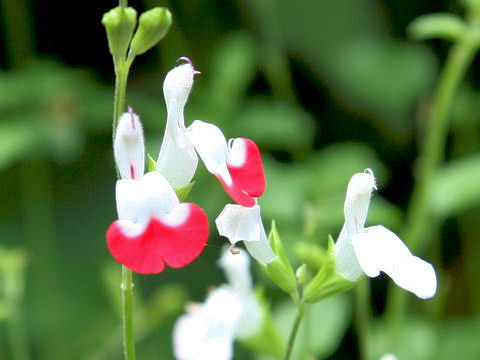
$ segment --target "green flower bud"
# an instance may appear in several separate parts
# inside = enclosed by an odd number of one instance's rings
[[[356,281],[350,281],[344,278],[335,271],[334,244],[333,238],[329,235],[329,241],[327,253],[327,260],[317,274],[306,287],[304,294],[305,301],[309,303],[314,303],[331,296],[349,289],[355,285]]]
[[[172,23],[172,16],[169,10],[165,8],[157,7],[142,13],[139,19],[139,25],[131,43],[130,50],[133,55],[143,54],[157,44],[167,33]]]
[[[123,58],[125,57],[137,23],[137,14],[136,10],[130,7],[125,8],[119,6],[112,9],[103,15],[102,22],[106,30],[109,48],[110,52],[114,58]]]

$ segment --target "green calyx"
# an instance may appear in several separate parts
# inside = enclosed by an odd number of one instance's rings
[[[333,238],[329,235],[329,241],[327,253],[327,260],[317,274],[306,287],[304,293],[304,298],[307,303],[315,303],[321,300],[336,294],[347,290],[353,287],[356,283],[355,281],[351,281],[344,278],[335,271],[334,244]]]
[[[265,265],[261,265],[261,269],[267,276],[273,282],[280,288],[287,293],[291,293],[297,290],[297,279],[288,259],[280,237],[274,221],[272,221],[271,231],[268,238],[273,251],[277,256],[273,262]]]
[[[172,23],[172,15],[168,9],[160,7],[156,7],[141,14],[139,21],[139,25],[130,46],[130,51],[132,55],[138,55],[144,53],[156,45],[167,33]]]
[[[119,6],[112,9],[103,15],[102,22],[106,30],[110,54],[116,59],[124,59],[125,57],[131,40],[137,23],[137,11],[131,7],[123,7]]]

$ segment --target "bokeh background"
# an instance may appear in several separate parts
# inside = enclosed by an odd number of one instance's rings
[[[266,228],[274,218],[291,259],[296,266],[311,260],[317,246],[325,246],[328,233],[336,237],[343,222],[343,203],[346,186],[352,174],[372,167],[380,187],[373,199],[368,224],[382,224],[400,233],[413,184],[415,164],[424,115],[450,44],[442,41],[416,43],[408,39],[406,28],[410,21],[423,14],[440,11],[462,14],[463,10],[456,1],[334,0],[153,1],[129,1],[140,12],[154,6],[167,6],[173,14],[173,28],[158,47],[135,60],[128,85],[127,101],[143,119],[148,152],[157,158],[166,118],[162,89],[164,76],[180,56],[189,56],[203,73],[197,77],[186,111],[186,124],[198,118],[219,125],[228,137],[250,137],[262,147],[268,189],[261,202]],[[121,359],[120,302],[120,266],[110,257],[103,238],[107,227],[116,218],[114,196],[115,177],[111,146],[111,122],[113,103],[113,67],[100,17],[117,3],[113,1],[54,1],[0,0],[0,359]],[[478,60],[469,71],[454,102],[444,168],[431,198],[436,224],[420,255],[434,264],[439,274],[439,290],[436,297],[425,302],[409,296],[409,310],[399,337],[401,359],[480,359],[480,280],[480,236],[480,105]],[[211,237],[203,254],[191,266],[150,276],[135,276],[135,321],[138,359],[172,359],[171,330],[186,301],[204,301],[208,288],[226,281],[215,263],[225,240],[219,237],[212,222],[229,200],[218,183],[200,164],[189,200],[203,207],[211,220]],[[307,348],[316,358],[359,359],[362,335],[354,320],[355,301],[352,290],[311,307],[298,347],[300,359]],[[371,282],[372,334],[369,345],[376,358],[389,348],[384,317],[388,280],[383,276]],[[254,275],[268,298],[280,333],[291,328],[293,310],[289,300],[253,266]],[[256,359],[245,345],[236,344],[236,359]]]

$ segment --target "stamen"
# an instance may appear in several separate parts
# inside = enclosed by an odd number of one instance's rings
[[[193,75],[197,75],[201,74],[201,71],[194,69],[194,65],[191,59],[185,56],[183,56],[176,60],[178,61],[182,60],[190,64],[193,69]]]
[[[240,250],[236,249],[234,244],[232,244],[229,248],[230,252],[234,255],[240,254]]]

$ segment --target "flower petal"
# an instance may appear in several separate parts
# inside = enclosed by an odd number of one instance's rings
[[[413,293],[422,299],[426,299],[435,295],[437,286],[437,281],[435,271],[431,264],[413,255],[398,236],[383,226],[373,226],[366,229],[366,232],[353,235],[352,242],[359,263],[363,270],[368,276],[373,277],[378,276],[381,271],[385,272],[399,286]]]
[[[146,274],[158,273],[164,270],[165,263],[174,268],[180,268],[192,262],[203,250],[208,238],[208,220],[204,212],[196,204],[183,203],[176,206],[166,215],[161,218],[153,217],[142,233],[132,235],[132,229],[124,226],[120,220],[115,221],[109,228],[106,235],[107,245],[114,258],[119,262],[133,271]]]
[[[116,130],[114,142],[114,154],[116,163],[122,179],[140,179],[144,173],[144,145],[143,128],[139,118],[130,108],[128,113],[124,113],[120,118]]]
[[[235,201],[241,205],[250,207],[255,205],[255,197],[261,196],[265,190],[266,185],[260,151],[255,143],[249,139],[239,138],[230,141],[230,146],[228,146],[225,137],[219,128],[214,125],[196,119],[188,128],[186,134],[194,146],[209,172],[215,175],[220,180],[226,191]]]
[[[202,308],[198,311],[181,316],[175,324],[173,332],[173,347],[176,360],[228,360],[233,358],[233,346],[235,330],[239,319],[241,315],[242,306],[240,301],[236,295],[226,287],[221,287],[211,292]]]
[[[166,179],[157,171],[153,171],[146,174],[139,180],[118,180],[116,184],[116,199],[118,218],[121,220],[129,220],[135,223],[142,223],[146,225],[150,220],[153,215],[160,217],[170,212],[179,202],[175,192]]]
[[[181,188],[187,186],[190,182],[194,175],[198,164],[198,159],[193,146],[190,141],[185,135],[184,114],[184,108],[193,84],[193,79],[195,71],[190,63],[186,63],[171,70],[167,75],[163,85],[165,99],[167,107],[167,123],[165,132],[157,162],[157,168],[167,179],[174,188]]]
[[[236,138],[230,142],[230,147],[228,155],[228,168],[233,179],[235,187],[241,189],[249,195],[253,197],[258,197],[262,196],[266,188],[266,184],[260,150],[253,140],[243,138]]]
[[[245,242],[245,245],[251,256],[261,263],[268,263],[274,260],[276,256],[269,244],[261,218],[260,213],[260,206],[256,205],[252,207],[246,207],[239,205],[227,204],[215,221],[220,235],[227,237],[232,244],[242,240]]]
[[[235,253],[231,252],[227,245],[223,249],[218,263],[223,270],[229,283],[236,292],[243,294],[248,294],[253,291],[253,284],[250,272],[250,258],[244,250],[240,249]]]
[[[185,136],[184,129],[177,126],[177,120],[171,118],[175,115],[169,114],[167,121],[167,126],[157,161],[157,168],[167,179],[174,188],[181,188],[187,186],[191,181],[194,175],[198,165],[198,158],[194,148],[189,139]],[[181,122],[183,123],[183,113]]]
[[[221,130],[216,126],[212,124],[204,122],[200,120],[195,120],[187,129],[186,134],[195,148],[209,172],[221,178],[228,186],[232,186],[232,180],[229,172],[227,168],[227,142]]]
[[[347,189],[346,197],[344,205],[345,223],[346,229],[349,234],[360,232],[363,230],[368,212],[372,191],[376,189],[375,178],[371,169],[366,169],[365,172],[354,174],[350,180]]]
[[[352,238],[346,229],[346,225],[344,224],[336,242],[335,247],[335,265],[336,271],[346,279],[352,281],[356,281],[363,273],[352,245]]]

